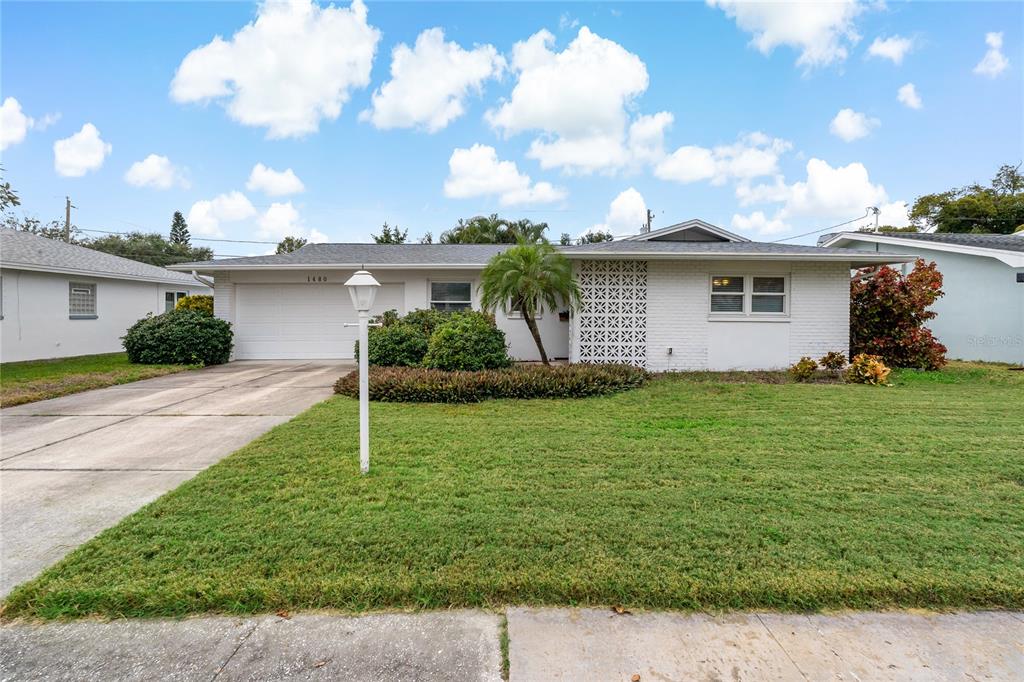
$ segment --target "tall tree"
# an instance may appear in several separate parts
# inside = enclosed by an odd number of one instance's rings
[[[440,242],[448,244],[514,244],[522,242],[531,243],[546,241],[545,233],[548,227],[546,223],[534,223],[527,219],[512,221],[501,218],[495,213],[488,216],[478,216],[465,220],[460,218],[457,225],[441,234]]]
[[[371,236],[377,244],[404,244],[408,236],[408,229],[401,231],[398,225],[391,227],[384,221],[380,235],[371,234]]]
[[[76,225],[72,224],[69,231],[69,239],[65,238],[66,234],[64,222],[59,220],[53,220],[45,224],[36,218],[25,216],[19,218],[12,213],[5,216],[3,227],[8,229],[24,231],[47,238],[74,244],[85,245],[81,236],[81,231]]]
[[[579,245],[613,241],[614,237],[610,231],[595,230],[586,232],[575,241]]]
[[[190,245],[190,234],[187,223],[183,215],[180,211],[174,211],[169,237],[169,241],[173,244]]]
[[[572,273],[572,266],[568,259],[546,241],[532,244],[519,244],[508,249],[492,258],[481,274],[481,304],[484,309],[492,311],[500,307],[505,313],[516,312],[520,313],[536,344],[543,363],[548,366],[549,360],[540,335],[536,320],[537,316],[545,307],[553,313],[560,305],[579,303],[580,291]]]
[[[427,231],[419,240],[419,243],[424,244],[433,244],[433,236],[431,231]]]
[[[294,252],[306,244],[307,240],[305,238],[288,236],[278,243],[276,250],[276,254],[284,254]]]
[[[209,247],[193,247],[186,243],[174,243],[155,233],[131,232],[125,235],[109,235],[85,241],[82,245],[92,249],[161,267],[183,262],[212,260],[213,252]]]
[[[988,187],[977,184],[921,196],[914,203],[909,213],[911,223],[919,228],[950,233],[995,233],[1010,234],[1024,224],[1024,177],[1020,172],[1020,166],[1002,165]]]

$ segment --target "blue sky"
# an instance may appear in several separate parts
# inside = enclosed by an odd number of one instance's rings
[[[231,3],[2,3],[2,163],[28,214],[47,220],[62,217],[65,194],[76,204],[75,221],[83,229],[167,231],[174,210],[187,214],[194,237],[275,241],[287,233],[334,241],[367,241],[384,221],[435,237],[462,217],[491,212],[549,222],[553,236],[605,227],[620,235],[636,231],[646,206],[655,211],[655,228],[696,216],[756,239],[777,240],[863,215],[865,205],[881,206],[885,223],[906,220],[902,205],[921,194],[990,178],[999,165],[1024,160],[1023,5],[1019,3],[836,3],[826,6],[752,5],[723,0],[712,3],[384,3],[323,5]],[[212,243],[218,255],[260,253],[266,246]],[[403,43],[396,75],[392,77],[393,50]],[[269,170],[251,183],[257,163]]]

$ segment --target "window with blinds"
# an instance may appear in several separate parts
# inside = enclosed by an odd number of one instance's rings
[[[69,282],[69,316],[73,319],[90,319],[97,317],[96,308],[96,284],[92,283]]]
[[[788,311],[786,299],[787,295],[787,277],[783,275],[775,276],[755,276],[747,275],[716,275],[711,278],[710,305],[710,313],[726,316],[776,316],[785,315]]]

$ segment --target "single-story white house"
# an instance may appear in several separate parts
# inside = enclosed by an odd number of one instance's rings
[[[849,291],[850,269],[893,261],[892,256],[841,249],[753,242],[704,222],[695,220],[614,242],[560,247],[571,261],[584,298],[576,310],[546,311],[538,322],[548,356],[579,362],[626,362],[655,370],[780,368],[806,355],[818,357],[829,351],[849,352]],[[171,268],[215,277],[215,314],[234,325],[236,359],[295,358],[353,358],[354,347],[356,314],[342,284],[354,271],[365,267],[382,283],[373,311],[375,315],[394,308],[401,314],[420,308],[456,309],[479,308],[480,273],[489,260],[507,245],[385,244],[309,244],[292,253],[176,265]],[[512,357],[536,361],[539,355],[523,320],[498,312],[497,325],[506,332]]]
[[[951,358],[1024,364],[1024,234],[889,233],[845,232],[825,236],[820,242],[823,246],[855,249],[862,252],[910,254],[935,263],[943,277],[943,296],[932,306],[937,316],[926,324],[946,347]]]
[[[115,352],[122,350],[121,338],[129,326],[150,313],[158,314],[172,308],[181,297],[193,294],[211,294],[212,290],[189,275],[20,231],[0,228],[0,360],[7,362]]]

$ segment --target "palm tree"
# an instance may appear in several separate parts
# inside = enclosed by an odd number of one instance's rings
[[[536,322],[537,316],[545,306],[553,313],[563,303],[576,304],[580,298],[580,292],[572,273],[572,266],[568,259],[547,242],[533,243],[521,243],[491,258],[481,275],[481,306],[490,312],[500,307],[504,313],[519,312],[526,323],[539,351],[542,362],[546,365],[550,365]]]

